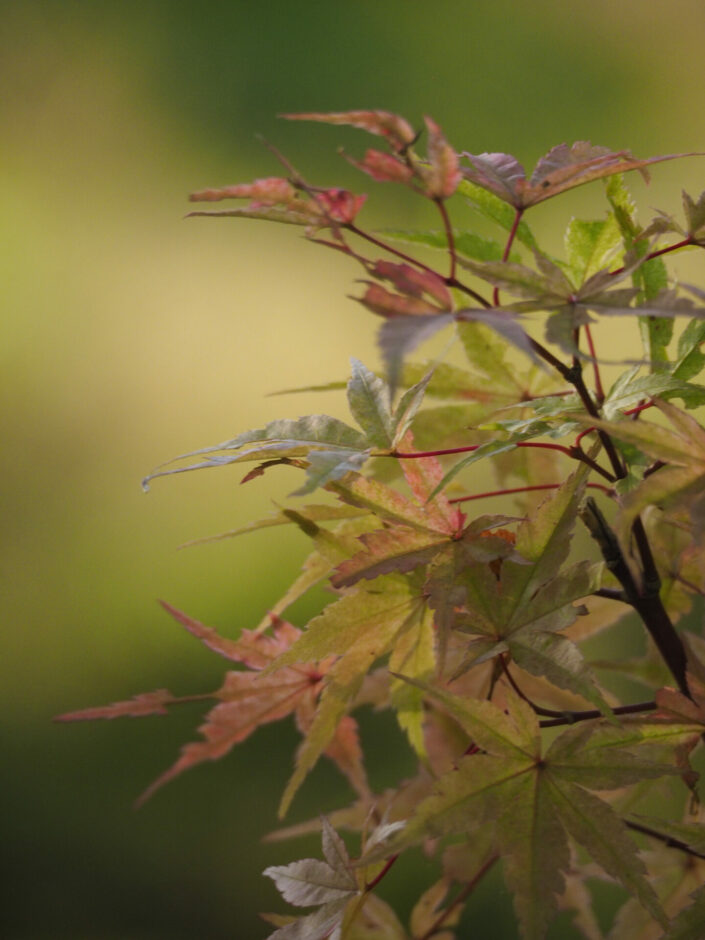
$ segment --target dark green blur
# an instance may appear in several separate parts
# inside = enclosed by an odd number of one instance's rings
[[[368,141],[357,131],[279,122],[277,112],[378,107],[398,111],[416,123],[431,113],[458,149],[512,151],[529,165],[554,144],[579,139],[650,154],[704,149],[705,99],[691,77],[699,73],[705,13],[702,1],[562,0],[287,2],[155,2],[151,0],[3,2],[0,38],[3,321],[2,496],[2,763],[4,935],[11,940],[256,940],[269,933],[256,912],[286,909],[261,869],[318,851],[315,839],[264,845],[297,743],[292,726],[267,726],[219,764],[201,767],[169,785],[137,813],[130,806],[143,788],[173,761],[181,744],[194,738],[202,709],[188,705],[168,719],[52,726],[52,715],[163,687],[184,695],[217,687],[224,667],[156,607],[159,596],[228,634],[256,624],[296,574],[306,547],[294,533],[266,533],[176,552],[184,541],[235,527],[264,514],[295,485],[286,467],[239,490],[240,473],[221,470],[157,481],[146,497],[138,482],[155,465],[181,452],[217,442],[275,417],[324,410],[345,414],[338,395],[265,398],[273,389],[345,378],[350,354],[377,366],[372,319],[348,299],[357,270],[303,242],[296,230],[238,221],[183,221],[187,191],[279,172],[256,133],[274,142],[317,184],[344,184],[373,195],[371,221],[412,224],[417,212],[412,198],[359,177],[334,154],[339,143],[359,155]],[[362,715],[373,780],[382,788],[412,770],[411,759],[390,719]],[[515,938],[511,900],[495,874],[470,902],[462,938]],[[351,795],[328,765],[319,768],[294,802],[290,823],[333,809]],[[657,167],[651,192],[637,184],[641,206],[674,205],[683,184],[698,194],[701,163]],[[419,854],[388,878],[383,892],[407,912],[430,866]],[[293,610],[292,619],[301,624],[324,599],[321,594]],[[562,918],[551,935],[556,940],[577,936]],[[536,218],[552,233],[552,206],[538,208]],[[576,196],[571,211],[586,211],[587,189]]]

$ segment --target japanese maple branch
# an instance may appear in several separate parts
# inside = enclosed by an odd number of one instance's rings
[[[554,711],[555,718],[539,722],[540,727],[545,728],[574,724],[581,721],[603,718],[605,714],[597,709],[581,711]],[[615,715],[626,714],[635,714],[657,710],[657,702],[649,701],[616,707],[611,710]],[[545,709],[537,714],[544,714],[550,710]]]
[[[686,657],[683,645],[660,598],[659,589],[660,583],[643,525],[640,519],[636,520],[632,530],[638,545],[642,548],[650,565],[644,564],[644,583],[640,588],[636,583],[616,536],[592,498],[588,498],[580,516],[592,536],[598,544],[607,566],[623,587],[626,600],[640,616],[676,681],[681,692],[689,697],[686,673]]]
[[[603,555],[622,585],[630,603],[640,616],[683,693],[689,695],[686,677],[686,658],[682,643],[660,598],[660,578],[642,520],[638,516],[631,528],[643,566],[644,581],[642,589],[638,588],[614,536],[602,517],[601,524],[604,528],[602,541],[596,536],[603,549]],[[574,386],[588,414],[592,417],[599,419],[599,410],[592,398],[583,379],[580,363],[576,361],[569,367],[556,358],[552,353],[532,339],[532,346],[539,355],[556,368],[563,377]],[[604,430],[598,429],[597,433],[612,466],[616,479],[624,479],[627,473],[610,436]],[[604,553],[606,547],[610,557]]]
[[[705,853],[701,853],[697,851],[684,842],[664,834],[644,825],[627,820],[623,820],[626,826],[634,831],[642,833],[660,841],[668,847],[674,848],[684,852],[689,855],[695,857],[705,859]]]
[[[540,727],[550,727],[571,724],[581,721],[604,717],[604,713],[597,709],[579,711],[547,709],[534,703],[521,689],[512,676],[504,657],[500,654],[499,659],[501,667],[506,678],[518,696],[530,706],[536,714],[553,720],[540,722]],[[655,701],[631,704],[613,708],[613,714],[631,714],[654,710],[658,707]]]

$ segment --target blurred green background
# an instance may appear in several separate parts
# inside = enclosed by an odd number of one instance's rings
[[[359,132],[277,121],[277,112],[379,107],[401,112],[416,124],[430,112],[459,149],[514,152],[529,166],[553,144],[583,138],[641,155],[705,149],[701,68],[705,21],[703,0],[492,1],[231,2],[25,0],[1,3],[0,95],[4,305],[2,459],[2,780],[5,936],[14,940],[219,940],[267,936],[256,911],[285,909],[261,869],[318,851],[314,840],[264,845],[297,740],[289,724],[265,728],[219,764],[204,766],[169,785],[137,813],[131,801],[173,760],[181,743],[194,738],[202,708],[187,706],[168,719],[54,726],[50,716],[164,686],[182,695],[217,687],[224,666],[169,619],[154,602],[161,597],[230,635],[256,624],[299,569],[306,547],[295,534],[276,531],[177,552],[180,543],[264,516],[294,485],[286,468],[238,489],[239,471],[221,470],[157,481],[148,497],[140,491],[141,476],[163,460],[281,416],[326,410],[345,415],[339,395],[266,398],[273,389],[345,378],[350,354],[376,367],[373,319],[346,297],[359,273],[342,258],[305,243],[295,229],[238,221],[182,220],[188,191],[280,172],[255,133],[275,142],[315,183],[348,185],[374,195],[367,224],[414,223],[414,200],[359,177],[334,154],[339,143],[359,154],[368,141]],[[362,716],[375,784],[386,786],[413,767],[392,723]],[[463,937],[516,937],[509,899],[497,880],[472,899]],[[634,184],[646,218],[652,205],[676,208],[681,187],[701,192],[704,164],[694,160],[656,168],[651,189]],[[295,801],[291,822],[342,804],[350,794],[332,767],[321,767]],[[388,880],[390,895],[406,910],[425,874],[418,857]],[[589,212],[590,190],[581,190],[557,210]],[[299,623],[321,603],[320,595],[295,609]],[[553,233],[552,203],[534,217]],[[693,260],[684,259],[675,270],[694,277]],[[562,921],[554,937],[574,936]]]

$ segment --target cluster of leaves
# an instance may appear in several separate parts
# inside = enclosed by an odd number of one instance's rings
[[[684,196],[684,224],[663,213],[642,227],[622,175],[674,157],[638,158],[585,143],[557,146],[539,161],[530,178],[513,156],[457,154],[434,121],[425,119],[426,156],[415,152],[421,134],[402,118],[379,110],[286,116],[362,128],[385,142],[351,163],[377,181],[401,184],[436,206],[439,230],[370,232],[357,224],[365,196],[312,186],[284,160],[288,175],[194,194],[196,202],[246,197],[248,206],[214,213],[300,224],[309,239],[347,255],[366,272],[360,303],[383,321],[378,335],[385,377],[353,359],[346,395],[355,426],[323,414],[279,421],[187,455],[148,477],[247,462],[255,464],[243,483],[283,464],[304,475],[294,495],[324,491],[322,502],[297,504],[227,535],[292,524],[312,543],[298,579],[257,628],[230,640],[166,604],[167,611],[209,649],[244,668],[228,671],[196,741],[145,794],[200,762],[219,758],[262,724],[293,714],[302,739],[279,812],[283,815],[306,777],[323,754],[336,764],[356,794],[352,805],[279,835],[321,829],[323,857],[266,869],[286,901],[308,910],[300,916],[267,915],[277,940],[452,938],[466,898],[486,872],[500,860],[524,938],[544,938],[558,908],[573,912],[574,926],[589,940],[603,938],[593,907],[588,879],[603,878],[621,884],[627,895],[608,936],[680,940],[705,936],[705,823],[699,809],[696,758],[705,726],[705,642],[696,617],[705,589],[705,429],[689,411],[705,403],[705,387],[696,381],[705,366],[705,294],[699,288],[671,283],[664,258],[677,250],[705,247],[705,197]],[[366,774],[354,711],[364,705],[392,710],[418,761],[418,774],[387,793],[373,793]],[[561,260],[544,251],[523,216],[535,204],[594,180],[603,180],[601,217],[569,222]],[[439,878],[418,901],[407,928],[374,890],[401,853],[418,844],[438,860]],[[591,327],[614,316],[635,318],[642,342],[609,388],[605,387]],[[587,661],[583,643],[632,615],[643,624],[647,653],[636,659]],[[162,714],[182,700],[163,690],[120,703],[61,716],[66,720]],[[454,331],[465,362],[410,363],[408,355],[443,327]],[[301,629],[281,619],[290,604],[324,580],[335,598]],[[460,212],[480,214],[503,232],[500,242],[454,226],[447,208],[450,199]],[[632,677],[648,690],[645,702],[622,702],[604,684],[615,671]],[[473,493],[467,467],[483,459],[495,467],[500,489]],[[514,511],[472,516],[467,506],[499,496]],[[338,829],[360,833],[358,854],[351,856]],[[592,537],[576,548],[573,535],[582,525]],[[675,627],[690,612],[689,630]],[[674,318],[687,318],[676,335]]]

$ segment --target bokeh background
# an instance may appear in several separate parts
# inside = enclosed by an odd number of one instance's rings
[[[3,917],[10,940],[255,940],[268,934],[256,911],[284,909],[262,868],[318,851],[314,839],[274,846],[260,841],[271,827],[296,740],[289,724],[263,729],[222,762],[184,775],[136,813],[131,802],[193,736],[203,708],[187,706],[167,719],[55,726],[51,715],[163,687],[184,695],[217,687],[224,667],[157,608],[161,597],[230,635],[256,624],[297,572],[307,546],[295,534],[278,531],[178,551],[180,543],[264,516],[294,485],[286,468],[239,489],[239,471],[220,470],[157,481],[148,496],[139,481],[156,463],[280,416],[323,410],[345,415],[339,395],[267,398],[273,389],[345,378],[350,354],[376,367],[373,319],[346,297],[358,273],[344,259],[305,243],[296,229],[242,221],[181,220],[187,191],[279,172],[255,134],[275,142],[315,183],[350,185],[374,195],[367,224],[413,224],[418,210],[413,200],[360,178],[334,154],[339,143],[360,154],[367,141],[359,132],[277,121],[277,112],[379,107],[400,111],[415,123],[430,112],[459,149],[512,151],[529,166],[554,143],[583,139],[644,155],[705,149],[702,72],[705,8],[701,0],[557,0],[417,3],[413,0],[158,2],[154,0],[23,0],[1,3],[0,74],[3,323],[2,362],[2,715]],[[496,878],[472,899],[463,937],[516,937],[510,900]],[[362,718],[375,784],[385,786],[413,767],[393,725]],[[681,186],[699,194],[705,171],[701,160],[656,167],[651,188],[634,184],[646,217],[650,205],[676,206]],[[349,794],[334,769],[323,766],[296,799],[291,822],[340,805]],[[419,856],[389,878],[388,896],[407,910],[426,872]],[[554,211],[549,203],[534,218],[553,238]],[[316,595],[294,610],[301,623],[322,601]],[[589,206],[589,192],[582,189],[562,211]],[[554,937],[573,936],[563,921]]]

